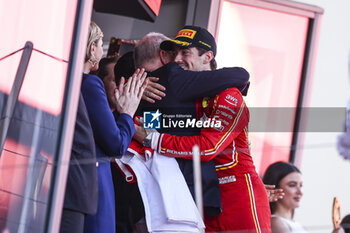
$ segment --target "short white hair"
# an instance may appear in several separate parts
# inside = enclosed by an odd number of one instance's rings
[[[138,68],[143,67],[146,62],[149,62],[156,59],[160,56],[160,44],[164,41],[169,39],[168,37],[161,33],[155,32],[150,32],[140,39],[138,43],[136,45],[134,49],[134,57],[135,67]]]

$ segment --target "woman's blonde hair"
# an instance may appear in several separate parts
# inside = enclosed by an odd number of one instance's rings
[[[91,58],[91,47],[92,43],[97,43],[99,39],[103,37],[103,33],[99,26],[94,22],[92,21],[91,20],[89,28],[89,32],[87,46],[85,59],[85,63],[87,61]]]

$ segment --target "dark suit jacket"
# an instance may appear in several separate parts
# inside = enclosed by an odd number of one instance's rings
[[[70,165],[68,174],[64,204],[64,208],[65,208],[92,215],[96,213],[97,207],[97,179],[96,158],[95,145],[93,135],[84,100],[80,93],[79,99],[75,128],[71,154]]]

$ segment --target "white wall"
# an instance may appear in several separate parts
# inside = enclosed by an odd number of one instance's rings
[[[306,133],[302,153],[301,169],[303,174],[304,182],[304,196],[301,203],[301,206],[296,212],[295,218],[312,232],[326,233],[332,231],[331,212],[333,197],[337,196],[340,200],[343,216],[350,213],[350,161],[342,158],[338,153],[336,149],[336,138],[341,133]],[[324,9],[324,14],[322,17],[317,56],[310,99],[310,107],[345,107],[349,97],[349,69],[348,64],[350,45],[350,1],[346,0],[299,0],[298,2],[306,3],[318,6]]]

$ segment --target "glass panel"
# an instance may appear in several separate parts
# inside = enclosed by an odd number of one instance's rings
[[[46,55],[34,51],[31,57],[30,61],[30,65],[28,67],[19,98],[19,101],[57,116],[61,111],[66,78],[67,68],[68,64],[65,62],[59,61],[46,56]]]
[[[48,200],[53,187],[52,178],[57,160],[56,155],[59,144],[59,132],[61,128],[62,117],[61,113],[65,89],[68,64],[71,46],[77,0],[38,0],[30,1],[14,0],[10,1],[0,0],[0,23],[6,36],[0,37],[0,44],[7,45],[0,48],[0,133],[6,131],[4,121],[10,122],[3,146],[0,150],[0,232],[33,232],[37,233],[44,232],[49,204]],[[5,109],[10,101],[9,97],[13,86],[23,50],[3,59],[3,57],[24,47],[26,41],[31,41],[34,48],[31,55],[18,98],[13,101],[15,107],[13,112],[6,113]]]
[[[0,40],[2,44],[0,52],[0,58],[24,46],[26,41],[33,41],[34,47],[51,55],[65,60],[69,60],[70,47],[73,29],[77,1],[61,0],[52,0],[48,1],[42,0],[33,0],[29,1],[17,0],[13,0],[9,1],[5,0],[0,0],[0,20],[3,32],[5,32]]]
[[[218,52],[217,59],[219,67],[238,66],[246,68],[250,74],[251,83],[248,95],[245,99],[250,110],[250,136],[252,153],[257,168],[261,175],[269,164],[277,160],[288,161],[292,139],[294,122],[298,96],[309,18],[235,3],[228,1],[224,1],[221,8],[217,32]]]
[[[39,153],[35,156],[30,156],[30,148],[10,139],[6,141],[4,152],[1,154],[0,165],[0,225],[4,230],[5,228],[10,232],[17,232],[21,228],[26,230],[26,232],[43,232],[44,222],[47,208],[47,203],[48,192],[50,188],[50,180],[52,169],[52,157],[44,152]],[[25,179],[25,177],[31,177],[31,179]]]

